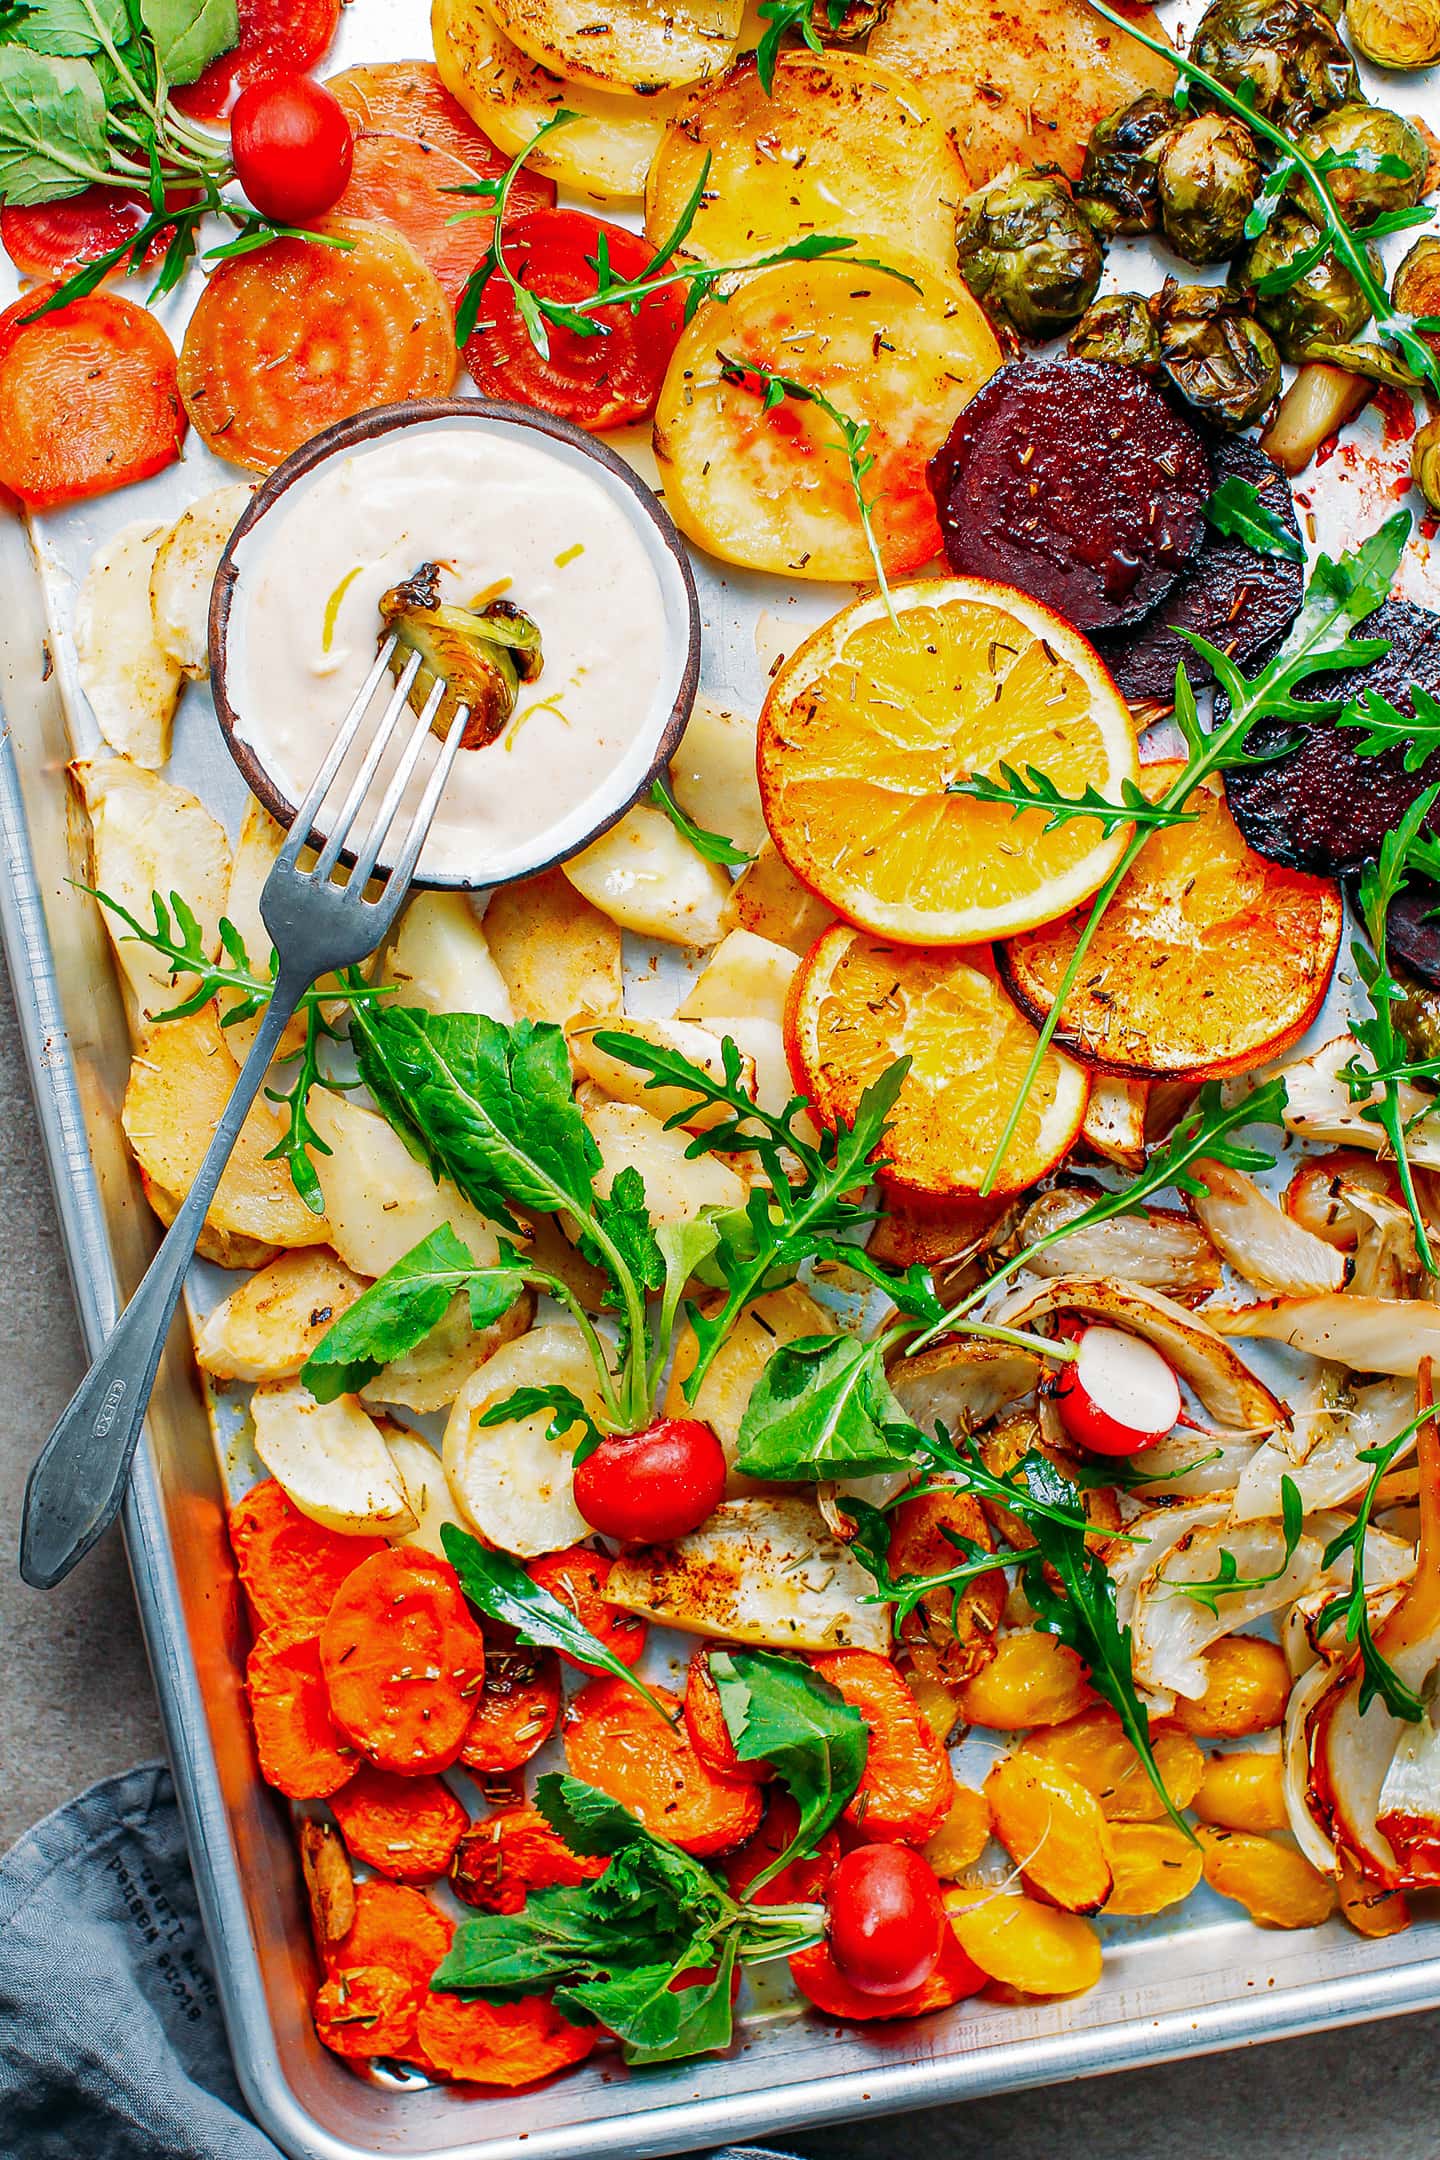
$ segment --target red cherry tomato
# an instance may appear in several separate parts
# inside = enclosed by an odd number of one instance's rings
[[[1111,1327],[1091,1326],[1080,1337],[1075,1358],[1065,1366],[1056,1385],[1055,1397],[1062,1425],[1073,1442],[1090,1452],[1107,1456],[1128,1456],[1156,1444],[1168,1434],[1182,1413],[1182,1397],[1173,1369],[1155,1348],[1141,1338]]]
[[[296,226],[330,209],[345,191],[352,169],[353,141],[349,119],[337,98],[321,84],[306,76],[290,75],[259,81],[242,90],[230,119],[236,175],[251,205],[277,223]]]
[[[939,1884],[932,1868],[916,1850],[899,1844],[873,1843],[860,1846],[842,1856],[827,1890],[830,1952],[843,1978],[859,1992],[881,1996],[904,1995],[923,1984],[939,1964],[947,1925]]]
[[[505,280],[494,274],[484,289],[477,328],[464,347],[465,363],[483,396],[540,408],[597,433],[642,420],[652,414],[665,372],[683,326],[683,304],[679,287],[666,287],[646,297],[635,314],[625,305],[603,308],[595,318],[606,334],[587,336],[553,323],[547,323],[548,360],[534,348]],[[505,263],[531,293],[572,305],[592,298],[599,287],[595,259],[603,240],[615,279],[633,279],[647,268],[654,252],[639,235],[576,209],[538,209],[507,223],[504,244]]]
[[[727,1463],[714,1431],[698,1420],[660,1418],[641,1432],[607,1437],[574,1472],[574,1500],[585,1520],[604,1535],[631,1542],[666,1542],[683,1536],[703,1523],[723,1498]]]

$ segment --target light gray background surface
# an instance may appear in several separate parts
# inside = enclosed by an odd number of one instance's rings
[[[21,1585],[16,1570],[19,1505],[25,1470],[80,1374],[77,1332],[7,985],[0,972],[0,1851],[36,1819],[92,1780],[162,1751],[159,1729],[121,1548],[112,1535],[57,1592],[38,1594]],[[1350,2160],[1440,2160],[1440,2017],[1436,2014],[907,2118],[881,2118],[786,2141],[814,2160],[1022,2160]]]

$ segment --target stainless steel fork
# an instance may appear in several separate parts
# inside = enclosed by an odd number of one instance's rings
[[[366,716],[395,649],[393,637],[385,642],[296,817],[261,894],[260,911],[278,960],[274,989],[249,1054],[191,1187],[145,1276],[32,1467],[24,1498],[19,1568],[27,1583],[47,1589],[61,1580],[92,1547],[120,1508],[164,1344],[193,1250],[237,1136],[303,994],[322,976],[365,959],[382,943],[404,900],[464,730],[467,708],[457,710],[419,804],[377,898],[365,896],[445,689],[441,681],[432,688],[343,884],[331,878],[407,706],[420,658],[414,655],[399,675],[339,810],[322,825],[327,837],[312,868],[301,869],[298,858],[347,756],[357,746]]]

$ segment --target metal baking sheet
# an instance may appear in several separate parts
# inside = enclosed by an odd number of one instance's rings
[[[1440,1920],[1382,1942],[1364,1942],[1337,1920],[1318,1932],[1264,1933],[1205,1891],[1163,1921],[1109,1923],[1102,1982],[1081,1999],[1019,2008],[974,2002],[915,2024],[833,2028],[775,1996],[758,1998],[729,2057],[634,2073],[603,2057],[541,2090],[490,2098],[442,2088],[398,2089],[360,2079],[318,2045],[307,2010],[314,1974],[288,1809],[258,1780],[241,1690],[246,1631],[224,1527],[225,1477],[245,1478],[243,1417],[223,1403],[212,1425],[179,1322],[162,1370],[124,1518],[128,1551],[240,2082],[260,2123],[286,2152],[310,2160],[358,2160],[358,2155],[468,2155],[470,2160],[571,2160],[664,2153],[882,2110],[924,2106],[1429,2007],[1440,2001]],[[195,495],[236,475],[191,438],[183,462],[140,487],[31,522],[0,517],[0,575],[9,603],[0,627],[0,921],[85,1339],[95,1350],[156,1241],[118,1126],[130,1049],[107,943],[91,903],[70,881],[84,872],[84,834],[64,777],[68,758],[96,747],[96,730],[75,682],[70,624],[78,582],[95,548],[126,523],[173,517]],[[783,585],[695,558],[707,639],[702,684],[716,698],[756,711],[776,658],[850,595],[850,589]],[[1399,405],[1382,398],[1354,426],[1336,457],[1302,477],[1297,496],[1311,542],[1333,551],[1377,525],[1403,493],[1409,449]],[[192,687],[182,705],[171,772],[236,830],[245,791],[219,740],[207,692]],[[427,54],[414,0],[357,0],[346,11],[333,63]],[[636,950],[629,972],[634,1009],[671,1010],[675,981]],[[1405,558],[1399,590],[1440,606],[1440,572],[1422,535]],[[1374,79],[1372,93],[1440,120],[1440,94],[1422,78]],[[1163,266],[1149,250],[1112,250],[1111,283],[1157,283]],[[235,1280],[197,1265],[189,1295],[202,1309]],[[159,310],[177,343],[194,293],[181,290]],[[649,453],[639,435],[618,445],[645,472]],[[1194,20],[1190,0],[1165,20]]]

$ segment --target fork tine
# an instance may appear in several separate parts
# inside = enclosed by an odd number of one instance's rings
[[[399,855],[389,877],[385,899],[402,897],[413,875],[422,846],[431,826],[440,797],[458,752],[468,718],[468,708],[460,707],[451,725],[419,806],[412,820]]]
[[[376,658],[312,784],[294,812],[288,837],[280,852],[280,861],[294,869],[301,848],[306,844],[312,822],[345,757],[355,741],[378,682],[386,671],[397,642],[392,634],[381,646]]]
[[[364,840],[353,849],[354,867],[346,887],[361,893],[375,867],[380,851],[414,771],[422,749],[430,734],[431,724],[445,693],[445,682],[437,680],[406,746],[374,820]]]
[[[327,879],[333,871],[355,820],[365,801],[377,770],[406,710],[410,693],[421,663],[421,654],[413,652],[396,681],[359,768],[337,813],[329,821],[329,834],[316,862],[315,875]]]

